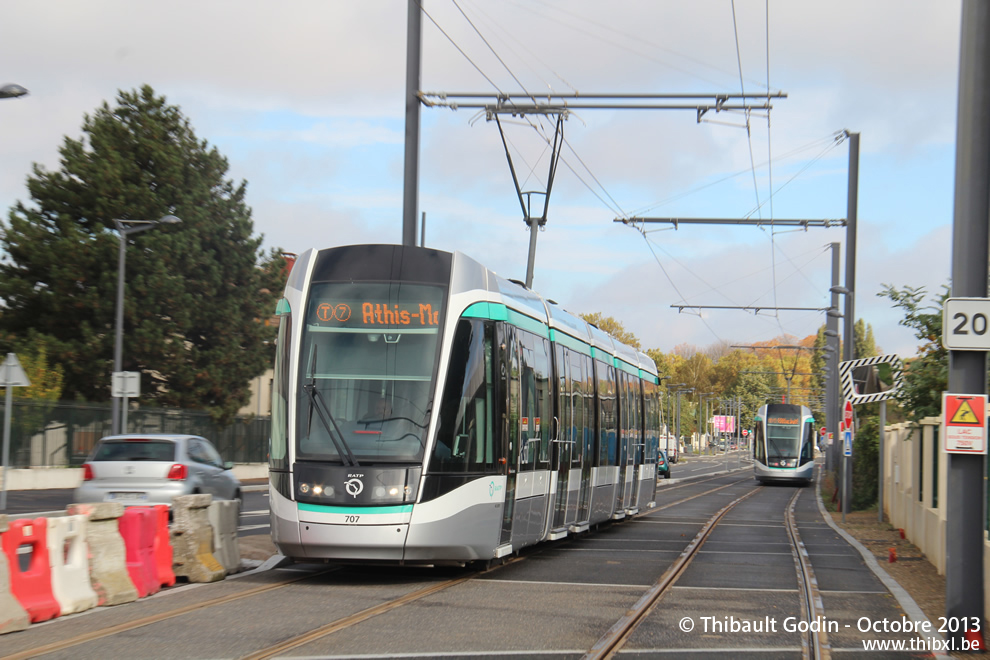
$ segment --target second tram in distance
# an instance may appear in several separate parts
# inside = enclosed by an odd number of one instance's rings
[[[300,561],[364,561],[426,564],[489,561],[544,540],[558,539],[654,506],[660,421],[659,382],[654,361],[520,285],[500,277],[465,254],[398,245],[358,245],[305,252],[295,263],[277,310],[280,320],[275,366],[269,473],[272,540],[284,556]]]
[[[755,419],[755,432],[753,442],[754,471],[756,480],[762,483],[774,481],[802,481],[809,484],[813,479],[815,451],[815,421],[808,406],[793,404],[767,404],[760,408]]]

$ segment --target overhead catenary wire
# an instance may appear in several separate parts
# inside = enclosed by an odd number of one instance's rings
[[[577,151],[570,140],[564,139],[561,141],[566,143],[570,154],[580,166],[586,175],[579,173],[571,162],[571,158],[560,158],[561,162],[567,167],[583,186],[589,190],[605,206],[616,211],[619,216],[626,215],[619,203],[606,188],[602,181],[591,169]],[[536,97],[515,74],[504,58],[498,54],[492,42],[483,34],[478,24],[470,18],[462,5],[470,5],[475,10],[474,4],[467,0],[452,0],[452,3],[504,69],[530,100],[536,101]],[[760,210],[765,203],[769,203],[772,217],[772,193],[765,201],[761,200],[756,179],[756,167],[752,141],[750,113],[747,109],[746,113],[746,127],[750,154],[750,167],[748,172],[753,178],[757,202],[756,214],[762,218]],[[741,92],[745,95],[745,82],[741,60],[740,40],[736,23],[735,6],[733,1],[733,22],[736,40],[737,58],[737,71]],[[535,123],[527,117],[527,113],[533,111],[527,107],[520,115],[528,126],[538,133],[547,144],[551,143],[542,121]],[[483,76],[501,96],[503,93],[494,81],[493,77],[488,76],[466,53],[464,49],[454,44],[457,49]],[[770,92],[769,85],[769,55],[767,55],[767,83],[765,96],[769,105]],[[527,161],[529,172],[527,180],[535,174],[536,166]],[[772,168],[772,149],[768,149],[768,167]],[[659,258],[652,246],[649,247],[656,261],[662,266]],[[516,105],[516,101],[508,98],[507,110]],[[706,321],[706,326],[713,335],[718,336]],[[453,40],[445,31],[441,30],[445,37],[453,43]],[[778,317],[778,326],[782,332],[786,332]],[[513,143],[512,148],[518,153],[524,153]],[[789,258],[797,273],[802,271]],[[585,176],[590,177],[594,184],[589,183]],[[436,21],[430,16],[431,21],[439,28]],[[546,152],[546,148],[538,159],[542,159]],[[673,286],[670,274],[665,273]],[[581,95],[588,99],[593,95]],[[773,243],[772,235],[776,232],[771,231],[771,242]],[[772,279],[776,282],[776,274]],[[558,78],[563,78],[555,73]],[[645,230],[643,234],[646,240]],[[651,241],[647,240],[648,246]],[[769,45],[768,32],[767,39]],[[771,182],[771,192],[773,187]]]

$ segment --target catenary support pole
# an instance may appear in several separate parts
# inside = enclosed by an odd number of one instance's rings
[[[958,99],[956,165],[951,279],[952,297],[987,298],[989,219],[990,213],[990,42],[985,38],[990,32],[990,4],[982,0],[964,0],[962,7]],[[984,621],[984,455],[948,454],[946,556],[946,616],[951,620]],[[986,352],[949,350],[948,392],[965,394],[982,394],[987,392]],[[964,635],[960,632],[950,634],[958,642]]]
[[[416,246],[416,224],[418,205],[419,154],[420,132],[420,107],[419,90],[421,78],[421,24],[422,12],[420,6],[421,0],[408,0],[406,70],[405,158],[404,165],[403,209],[402,244],[406,246]]]
[[[838,368],[839,356],[838,317],[832,313],[828,313],[826,319],[826,345],[834,349],[828,353],[827,363],[829,367],[829,374],[826,385],[826,441],[830,436],[832,440],[831,446],[826,442],[826,470],[834,476],[837,475],[839,436],[837,422],[841,415],[841,406],[839,398],[839,379]],[[831,305],[830,310],[838,314],[839,304],[839,292],[834,288],[840,285],[840,260],[839,243],[833,242],[831,246],[832,265],[831,278]]]
[[[844,360],[849,361],[854,359],[854,324],[855,320],[854,311],[856,256],[856,243],[858,192],[858,175],[860,139],[859,133],[847,133],[849,140],[849,152],[847,204],[845,283],[846,293],[844,313],[843,352]],[[842,498],[843,516],[851,510],[851,490],[853,457],[844,458],[843,464],[844,484]]]

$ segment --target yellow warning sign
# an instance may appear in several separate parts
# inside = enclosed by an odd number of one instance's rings
[[[944,451],[948,453],[967,454],[987,454],[987,394],[959,394],[943,393],[943,425],[941,431]]]
[[[982,421],[977,415],[968,399],[963,399],[948,423],[955,424],[966,424],[981,425]]]

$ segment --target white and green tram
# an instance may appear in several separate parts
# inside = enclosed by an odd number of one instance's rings
[[[815,456],[814,451],[816,439],[815,421],[808,406],[794,404],[767,404],[760,408],[755,419],[755,432],[753,440],[754,476],[760,483],[782,481],[787,482],[800,481],[806,484],[811,482],[814,476]]]
[[[395,245],[358,245],[305,252],[295,263],[277,310],[280,320],[274,378],[270,472],[271,535],[281,554],[298,561],[357,561],[434,564],[493,560],[540,542],[582,532],[602,522],[624,518],[654,505],[660,421],[658,377],[654,361],[519,284],[506,280],[464,254]]]

